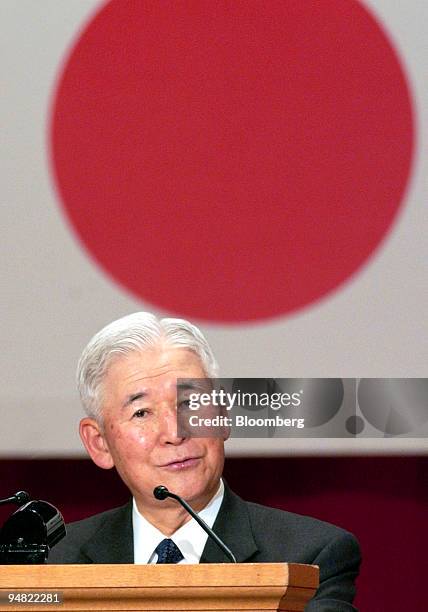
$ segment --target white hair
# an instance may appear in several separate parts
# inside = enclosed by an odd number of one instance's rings
[[[78,363],[77,372],[77,384],[83,406],[87,415],[100,421],[102,417],[102,400],[101,393],[103,381],[109,367],[115,359],[133,352],[147,350],[157,345],[163,341],[173,348],[183,348],[191,350],[199,357],[207,378],[216,377],[218,373],[218,365],[210,347],[200,330],[194,325],[184,319],[166,318],[160,320],[150,313],[144,312],[137,312],[114,321],[106,326],[93,336],[83,351]]]

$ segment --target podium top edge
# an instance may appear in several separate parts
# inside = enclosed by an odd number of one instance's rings
[[[212,563],[200,564],[143,565],[127,564],[77,564],[55,565],[3,565],[0,572],[0,589],[51,589],[84,588],[90,584],[92,588],[133,587],[157,588],[164,587],[204,587],[228,586],[232,587],[255,586],[296,586],[313,588],[318,586],[319,574],[319,566],[290,563]]]

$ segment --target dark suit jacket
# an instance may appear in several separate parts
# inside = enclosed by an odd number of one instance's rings
[[[352,534],[330,524],[311,518],[243,501],[226,486],[224,499],[213,528],[235,554],[238,562],[288,562],[314,564],[320,566],[320,586],[315,596],[306,608],[306,612],[350,612],[356,610],[352,605],[355,590],[354,581],[358,573],[360,558],[358,543]],[[126,505],[94,516],[67,526],[67,536],[51,551],[48,562],[53,564],[76,563],[133,563],[132,501]],[[224,554],[212,540],[208,539],[200,562],[219,562],[228,561]]]

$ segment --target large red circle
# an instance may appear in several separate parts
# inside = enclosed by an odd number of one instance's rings
[[[409,174],[413,137],[412,109],[407,84],[394,49],[374,17],[356,0],[294,0],[175,1],[111,0],[92,18],[75,43],[61,74],[55,96],[51,126],[52,158],[57,185],[70,221],[91,254],[112,277],[135,294],[163,309],[191,317],[214,321],[246,321],[281,315],[309,304],[336,288],[365,262],[390,227],[400,205]]]

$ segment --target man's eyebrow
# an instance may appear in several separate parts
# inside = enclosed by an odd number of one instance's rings
[[[127,396],[123,405],[124,408],[128,406],[133,402],[140,399],[144,399],[149,394],[145,391],[140,391]]]
[[[203,391],[207,391],[207,387],[206,380],[208,379],[196,379],[193,381],[189,381],[181,382],[177,383],[177,391],[187,391],[192,390]]]
[[[193,389],[197,388],[197,385],[195,383],[185,382],[179,382],[181,383],[177,383],[177,388],[178,390],[182,390],[184,391]]]

